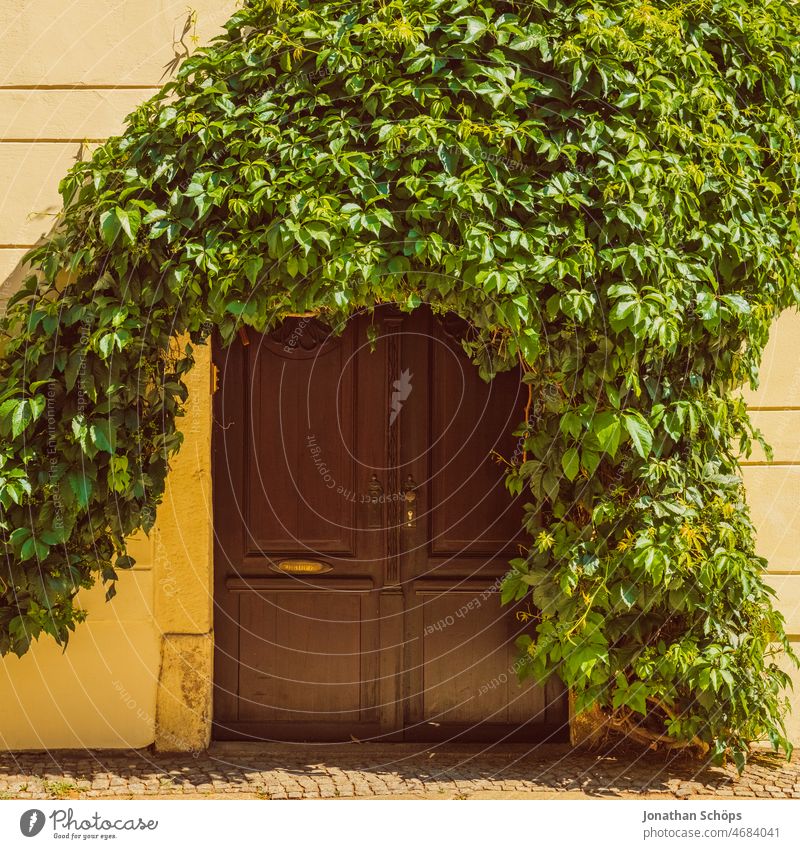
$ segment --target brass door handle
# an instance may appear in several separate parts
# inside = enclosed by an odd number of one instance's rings
[[[376,475],[373,472],[368,487],[367,501],[368,507],[368,518],[367,527],[371,529],[381,528],[384,526],[383,517],[383,495],[384,491],[382,486]]]
[[[403,486],[404,503],[403,504],[403,515],[402,528],[416,528],[418,506],[417,489],[417,485],[409,473]]]

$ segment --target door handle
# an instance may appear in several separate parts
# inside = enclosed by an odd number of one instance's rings
[[[382,486],[376,475],[373,472],[368,487],[367,501],[368,507],[368,518],[367,527],[371,529],[377,529],[384,527],[383,516],[383,495],[384,491]]]
[[[403,494],[404,498],[403,507],[403,516],[402,527],[408,529],[416,527],[418,507],[417,485],[409,473],[403,486]]]

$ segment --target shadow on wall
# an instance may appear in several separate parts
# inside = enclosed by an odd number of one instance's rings
[[[30,268],[24,263],[20,259],[10,272],[6,275],[4,267],[0,266],[0,317],[5,313],[8,300],[20,289],[23,281],[29,272]]]

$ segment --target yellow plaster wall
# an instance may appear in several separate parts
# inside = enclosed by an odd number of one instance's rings
[[[49,641],[36,645],[25,658],[0,660],[0,748],[31,748],[145,746],[155,741],[161,748],[195,748],[206,743],[209,734],[212,644],[209,351],[202,350],[190,379],[191,405],[183,427],[187,439],[169,477],[167,494],[150,539],[140,538],[132,543],[138,566],[121,579],[117,597],[106,605],[100,589],[84,595],[90,622],[77,630],[65,655]],[[124,116],[157,90],[165,66],[175,57],[188,6],[197,11],[196,34],[205,43],[236,7],[235,0],[108,0],[100,5],[94,0],[0,0],[0,306],[21,278],[20,258],[51,226],[59,205],[58,182],[82,148],[122,129]],[[747,396],[757,420],[775,449],[775,463],[768,467],[759,453],[744,468],[749,498],[759,534],[759,551],[770,559],[773,582],[792,635],[800,645],[800,315],[787,313],[777,323],[764,360],[761,390]],[[797,679],[798,710],[791,720],[792,736],[800,743],[800,683]]]
[[[164,748],[195,748],[207,741],[210,716],[211,648],[211,573],[209,352],[200,350],[196,369],[189,378],[191,402],[182,426],[187,438],[170,474],[167,493],[150,538],[140,537],[131,546],[138,565],[120,579],[117,597],[106,605],[101,587],[81,595],[90,619],[75,631],[65,655],[50,640],[36,644],[23,659],[7,658],[0,662],[0,749],[146,746],[156,741]],[[183,49],[174,40],[181,35],[189,7],[197,11],[196,32],[200,44],[209,41],[236,7],[235,0],[91,0],[0,0],[0,307],[22,278],[21,256],[51,227],[59,207],[58,183],[71,163],[89,146],[121,130],[126,115],[158,89],[166,65]]]
[[[758,532],[757,551],[770,561],[769,583],[778,593],[778,605],[787,620],[787,629],[796,651],[800,652],[800,312],[788,311],[779,318],[772,330],[761,368],[761,384],[758,390],[745,393],[753,418],[773,448],[773,463],[768,465],[760,449],[744,464],[744,476],[750,508]],[[794,681],[794,709],[788,720],[790,738],[800,744],[800,674],[792,670]]]

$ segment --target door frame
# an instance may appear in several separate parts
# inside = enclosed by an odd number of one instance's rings
[[[454,593],[474,592],[482,577],[473,571],[486,556],[484,577],[494,577],[494,585],[506,570],[512,544],[504,534],[517,532],[508,528],[495,540],[483,532],[472,537],[472,526],[461,528],[465,541],[446,555],[435,585],[444,581],[454,590],[429,588],[432,576],[426,572],[442,556],[424,542],[420,529],[406,530],[402,519],[404,506],[398,497],[384,503],[383,530],[376,537],[349,506],[337,521],[365,529],[333,547],[343,555],[344,575],[299,583],[269,573],[269,558],[302,556],[306,543],[311,557],[324,559],[327,548],[320,549],[288,518],[294,514],[295,490],[279,488],[275,506],[264,517],[287,508],[288,538],[281,523],[264,525],[262,498],[251,491],[251,469],[259,468],[265,438],[271,443],[286,438],[290,460],[278,461],[274,470],[281,480],[300,480],[307,462],[303,457],[301,397],[294,397],[297,380],[311,380],[319,357],[327,406],[339,395],[327,396],[358,351],[358,379],[353,372],[340,386],[351,386],[344,396],[347,410],[328,409],[322,421],[353,421],[351,438],[361,462],[353,462],[350,485],[360,492],[370,469],[380,469],[384,493],[404,491],[404,477],[409,470],[429,485],[429,520],[418,523],[422,529],[445,509],[446,499],[435,506],[433,498],[432,454],[426,447],[433,436],[434,411],[445,396],[436,390],[435,363],[440,361],[436,339],[461,362],[451,380],[475,367],[464,357],[459,340],[467,324],[449,315],[442,320],[427,307],[409,313],[381,305],[374,318],[363,313],[350,317],[347,330],[332,344],[325,325],[296,318],[252,339],[246,333],[225,350],[217,343],[212,352],[220,371],[219,391],[214,401],[213,473],[219,476],[213,503],[216,511],[215,569],[216,673],[214,677],[213,732],[216,739],[494,739],[540,742],[547,739],[564,739],[566,698],[557,680],[514,694],[514,646],[508,640],[519,633],[512,611],[501,610],[496,597],[480,613],[475,636],[468,627],[461,637],[473,648],[503,660],[497,670],[476,670],[455,681],[447,663],[427,659],[430,645],[444,657],[456,649],[423,627],[424,611],[454,602]],[[341,648],[332,647],[333,684],[342,673],[342,715],[329,723],[318,717],[319,688],[297,681],[297,692],[306,694],[296,703],[288,671],[295,659],[290,647],[278,650],[278,634],[294,630],[288,612],[297,606],[323,616],[343,603],[348,610],[355,603],[361,626],[338,632]],[[510,397],[506,420],[486,417],[487,435],[513,429],[522,414],[520,388],[509,374],[495,397],[495,384],[484,400],[491,410],[504,410]],[[395,410],[393,389],[401,387],[403,366],[419,375],[423,390],[419,415],[388,418],[388,425],[377,410]],[[285,437],[282,413],[277,413],[272,394],[287,375],[289,426]],[[465,710],[460,688],[472,686],[470,676],[491,674],[491,689],[475,690]],[[276,652],[258,653],[250,635],[277,630]],[[367,353],[368,327],[375,319],[379,328],[374,352]],[[369,586],[345,590],[348,573],[365,578]],[[483,468],[483,454],[469,455],[456,464]],[[358,673],[340,663],[358,650]],[[481,381],[474,388],[476,402],[489,391]],[[460,450],[489,450],[467,440]],[[309,637],[307,629],[291,638],[303,645]],[[502,515],[490,510],[487,532]],[[385,634],[384,621],[399,626],[392,636]],[[269,483],[257,473],[269,501]],[[399,615],[389,613],[395,600]],[[385,398],[377,408],[371,399]],[[326,593],[345,592],[339,599]],[[451,425],[431,445],[438,444]]]
[[[152,705],[145,710],[151,715],[154,748],[158,751],[203,751],[212,740],[215,635],[213,627],[214,597],[214,559],[215,525],[212,507],[212,464],[213,400],[218,371],[212,360],[212,345],[195,346],[195,366],[185,378],[189,399],[183,426],[184,442],[181,452],[171,461],[164,501],[159,508],[151,541],[142,540],[148,547],[139,562],[146,562],[149,556],[153,565],[154,624],[159,634],[160,655],[159,672]],[[575,746],[592,737],[597,725],[587,716],[576,717],[573,693],[569,691],[569,741]]]

